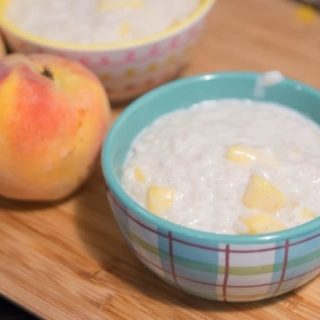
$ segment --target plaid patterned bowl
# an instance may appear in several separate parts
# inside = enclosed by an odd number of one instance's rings
[[[95,72],[104,84],[111,100],[116,101],[130,99],[175,77],[190,59],[191,50],[201,30],[207,15],[214,4],[214,0],[200,0],[197,10],[186,19],[165,31],[133,41],[96,45],[82,45],[48,40],[28,33],[20,29],[6,18],[6,9],[11,0],[0,0],[0,27],[7,42],[12,50],[24,53],[30,53],[34,52],[56,54],[79,61]]]
[[[119,227],[132,250],[143,263],[163,280],[185,291],[198,296],[214,300],[227,301],[249,301],[263,299],[279,295],[299,287],[319,274],[320,266],[320,218],[300,226],[280,232],[258,235],[221,235],[193,230],[168,222],[148,212],[137,204],[125,193],[120,184],[121,168],[127,152],[134,137],[144,128],[161,115],[174,110],[187,107],[202,100],[227,98],[254,99],[253,92],[258,73],[222,73],[205,75],[176,81],[154,90],[132,103],[116,122],[110,132],[103,148],[102,163],[104,175],[108,189],[108,198]],[[320,123],[320,93],[310,87],[295,81],[286,79],[277,85],[268,88],[264,100],[280,103],[298,111]]]

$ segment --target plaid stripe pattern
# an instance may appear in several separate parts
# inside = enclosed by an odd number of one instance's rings
[[[139,219],[120,203],[112,193],[108,190],[108,198],[118,224],[127,242],[141,261],[156,274],[167,282],[189,293],[209,299],[223,301],[251,301],[263,299],[285,293],[302,285],[320,273],[320,231],[298,238],[283,241],[260,244],[248,244],[242,245],[231,243],[206,243],[201,239],[194,239],[178,237],[170,230],[164,230]]]

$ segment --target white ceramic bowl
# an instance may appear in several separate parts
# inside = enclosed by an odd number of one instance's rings
[[[214,3],[214,0],[200,0],[198,8],[187,18],[180,23],[169,29],[159,33],[133,41],[112,43],[103,45],[82,45],[48,40],[26,32],[20,29],[5,17],[6,8],[10,5],[10,0],[0,0],[0,26],[4,36],[10,47],[14,51],[25,53],[40,52],[56,54],[80,61],[94,71],[100,78],[106,87],[111,101],[123,100],[132,98],[175,77],[189,59],[191,46],[193,46],[207,15]]]

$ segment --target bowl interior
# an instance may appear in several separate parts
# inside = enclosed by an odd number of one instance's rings
[[[188,107],[195,103],[205,100],[232,98],[260,100],[279,103],[298,111],[314,121],[320,125],[320,93],[310,87],[296,81],[287,79],[274,86],[267,88],[264,98],[258,99],[254,96],[255,83],[259,74],[253,73],[219,73],[184,79],[170,83],[154,90],[133,102],[118,119],[111,130],[104,145],[102,163],[105,178],[109,186],[116,195],[132,209],[145,217],[148,213],[133,202],[122,190],[120,182],[122,167],[127,153],[133,140],[141,130],[151,124],[155,119],[164,114],[175,110]],[[286,237],[291,232],[305,232],[305,228],[320,228],[320,218],[303,225],[277,233]],[[267,236],[242,236],[244,242],[266,237]],[[161,219],[152,215],[152,219],[158,219],[159,224]],[[196,231],[199,236],[206,233]],[[182,231],[189,228],[179,227]],[[228,236],[231,239],[240,236]],[[166,222],[167,226],[174,224]]]
[[[67,50],[78,51],[112,51],[132,48],[146,45],[172,37],[203,18],[204,18],[213,6],[216,0],[199,0],[199,4],[196,10],[190,15],[178,23],[173,25],[169,28],[151,35],[135,39],[136,40],[120,41],[116,41],[111,43],[93,44],[83,44],[71,43],[63,41],[57,41],[44,38],[30,33],[23,30],[14,24],[14,22],[8,19],[6,15],[6,11],[12,0],[0,0],[0,25],[3,30],[25,41],[50,48]]]

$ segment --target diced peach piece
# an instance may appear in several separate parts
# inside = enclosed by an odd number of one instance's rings
[[[145,0],[127,0],[127,6],[128,6],[135,9],[142,7],[145,5]]]
[[[127,8],[136,9],[141,7],[145,4],[144,1],[145,0],[118,0],[114,1],[106,0],[100,0],[97,4],[97,10],[100,11],[105,11],[118,10]]]
[[[225,155],[227,159],[238,164],[244,165],[249,164],[256,160],[257,156],[256,151],[258,151],[254,148],[243,144],[237,144],[230,147]]]
[[[158,215],[162,214],[170,208],[173,204],[174,199],[175,195],[175,190],[171,188],[162,186],[158,186],[152,185],[154,186],[150,186],[147,192],[147,209],[153,213]]]
[[[135,167],[134,172],[134,176],[137,181],[143,183],[146,181],[146,178],[141,168],[137,167]]]
[[[232,146],[231,146],[227,151],[225,156],[228,160],[240,165],[247,165],[251,164],[256,161],[260,162],[261,163],[269,165],[273,165],[275,162],[273,158],[268,154],[262,150],[248,145],[242,144],[237,144]]]
[[[119,37],[125,37],[129,35],[132,29],[132,27],[129,22],[126,21],[121,23],[118,29],[118,33]]]
[[[283,193],[274,185],[262,176],[256,175],[252,175],[248,184],[242,200],[244,205],[249,208],[253,209],[257,209],[265,212],[274,213],[285,206],[285,197]]]
[[[315,212],[310,209],[306,208],[304,208],[300,211],[300,215],[303,219],[307,220],[311,220],[315,218],[316,216]]]
[[[249,235],[250,234],[258,234],[263,233],[274,232],[282,230],[286,227],[285,226],[273,216],[267,213],[258,213],[248,216],[243,216],[239,218],[242,223],[247,227]]]

